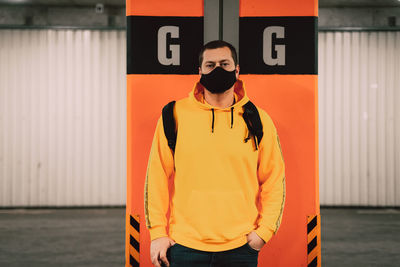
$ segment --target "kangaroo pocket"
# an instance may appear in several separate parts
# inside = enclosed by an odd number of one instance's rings
[[[255,217],[254,210],[250,202],[246,201],[242,192],[240,191],[218,192],[214,192],[193,190],[190,195],[186,208],[187,220],[188,223],[185,235],[195,238],[204,242],[215,243],[221,243],[235,239],[245,234],[252,229]]]

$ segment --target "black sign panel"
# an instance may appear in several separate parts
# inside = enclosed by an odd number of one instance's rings
[[[144,16],[127,16],[127,74],[198,74],[198,54],[203,45],[203,17],[178,17]]]
[[[243,74],[317,74],[318,69],[317,62],[317,37],[318,32],[317,23],[317,17],[240,17],[239,24],[239,45],[240,51],[239,56],[240,72]]]

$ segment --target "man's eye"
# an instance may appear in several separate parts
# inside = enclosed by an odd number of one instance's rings
[[[214,66],[212,64],[208,64],[207,63],[206,67],[210,68]]]
[[[221,65],[225,66],[229,66],[229,63],[224,63]]]

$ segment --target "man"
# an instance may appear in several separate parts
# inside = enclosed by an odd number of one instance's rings
[[[205,266],[257,266],[259,251],[278,230],[282,216],[285,198],[285,175],[283,158],[276,129],[271,119],[264,110],[257,108],[263,127],[263,136],[260,142],[257,138],[251,136],[243,116],[243,105],[249,101],[242,81],[238,79],[239,67],[235,48],[229,43],[220,40],[207,43],[199,54],[199,73],[200,79],[187,97],[176,102],[174,109],[177,131],[177,138],[175,151],[169,148],[161,116],[158,121],[149,158],[145,187],[145,204],[146,226],[149,230],[151,241],[150,256],[154,266],[188,267]],[[170,207],[169,233],[166,232],[168,207]],[[173,179],[174,184],[172,192],[168,190],[168,179]]]

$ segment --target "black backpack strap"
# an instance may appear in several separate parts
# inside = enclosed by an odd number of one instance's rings
[[[168,142],[168,145],[174,153],[175,147],[177,135],[175,131],[176,126],[175,124],[175,120],[173,112],[175,101],[172,101],[163,107],[162,111],[162,115],[164,130],[164,132]]]
[[[244,106],[243,105],[244,109],[243,117],[247,125],[249,131],[249,135],[252,134],[254,139],[256,150],[258,150],[258,145],[261,141],[263,136],[263,128],[260,116],[258,111],[255,105],[250,101],[248,101]],[[245,142],[247,142],[250,137],[245,138]]]

